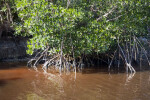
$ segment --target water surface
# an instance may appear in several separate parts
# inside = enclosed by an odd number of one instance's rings
[[[61,77],[58,72],[53,71],[52,70],[50,74],[44,74],[42,71],[36,72],[33,70],[29,69],[23,64],[7,64],[1,63],[0,66],[0,100],[150,100],[150,73],[149,71],[137,72],[134,76],[132,75],[130,76],[125,73],[112,73],[110,74],[106,72],[99,69],[87,69],[82,72],[78,73],[77,72],[76,79],[74,78],[75,74],[73,73],[62,74]]]

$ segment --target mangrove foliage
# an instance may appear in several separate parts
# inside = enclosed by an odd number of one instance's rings
[[[124,59],[127,69],[129,68],[131,72],[135,71],[130,62],[135,56],[137,51],[138,45],[144,52],[142,45],[138,41],[138,37],[143,36],[147,37],[149,33],[150,21],[150,4],[149,0],[13,0],[13,2],[5,0],[1,1],[7,2],[13,5],[11,9],[15,12],[11,15],[8,11],[9,17],[14,15],[18,17],[12,21],[12,19],[8,20],[13,22],[12,23],[16,30],[16,35],[29,36],[33,37],[28,41],[28,48],[27,53],[32,55],[32,54],[36,53],[34,58],[29,61],[28,64],[33,66],[36,69],[37,64],[42,60],[44,61],[43,69],[46,71],[47,67],[52,65],[61,70],[70,69],[68,68],[73,67],[75,71],[77,66],[80,67],[83,62],[89,61],[87,56],[90,55],[95,57],[96,55],[112,53],[119,52],[123,56],[120,58]],[[6,9],[10,11],[6,3],[1,9],[1,13]],[[113,59],[112,55],[109,57]],[[110,60],[110,65],[112,63]],[[34,64],[31,63],[34,61]]]

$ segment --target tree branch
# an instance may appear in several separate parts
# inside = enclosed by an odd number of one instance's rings
[[[102,19],[104,17],[106,17],[113,12],[114,12],[114,10],[118,7],[116,6],[111,9],[106,13],[102,16],[100,16],[100,17],[96,19],[98,21]]]

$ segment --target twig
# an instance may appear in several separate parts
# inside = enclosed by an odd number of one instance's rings
[[[96,19],[98,21],[102,19],[104,17],[106,17],[114,11],[117,7],[116,5],[115,7],[114,7],[111,9],[106,13],[102,16],[100,16],[100,17]]]
[[[59,70],[61,75],[62,63],[63,52],[62,48],[63,50],[63,39],[61,42],[61,48],[60,61],[60,65]]]
[[[148,62],[148,63],[150,67],[150,62],[147,55],[146,54],[146,50],[145,49],[137,37],[136,38],[138,42],[137,42],[141,48],[142,50],[143,48],[144,54]]]
[[[66,8],[67,10],[70,4],[70,0],[67,1],[67,6]]]
[[[114,59],[116,53],[118,48],[115,50],[115,51],[111,61],[108,67],[109,72],[110,70],[110,68]]]

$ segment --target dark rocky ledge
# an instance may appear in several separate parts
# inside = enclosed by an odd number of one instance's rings
[[[18,61],[27,61],[29,57],[26,53],[27,48],[27,44],[26,41],[27,43],[27,38],[22,38],[24,37],[19,38],[15,37],[17,38],[8,37],[4,37],[6,38],[0,38],[0,61],[7,61],[11,62]]]

